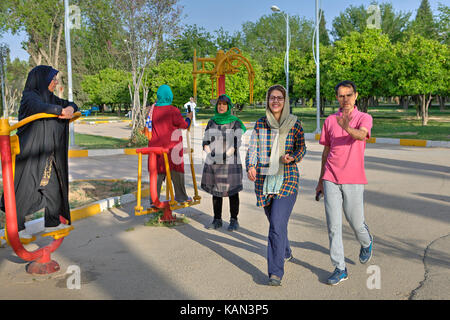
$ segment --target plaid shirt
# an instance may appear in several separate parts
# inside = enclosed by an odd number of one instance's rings
[[[271,130],[267,123],[265,115],[255,123],[254,129],[246,156],[246,168],[247,172],[252,167],[256,168],[255,190],[257,201],[257,206],[268,206],[272,198],[277,199],[291,195],[298,191],[299,177],[299,173],[297,163],[301,161],[306,152],[306,148],[303,129],[300,120],[297,121],[288,133],[285,145],[285,152],[291,155],[295,160],[288,164],[284,164],[284,180],[282,185],[278,194],[274,195],[263,195],[263,189],[264,181],[266,176],[260,173],[264,167],[263,163],[268,163],[272,145],[271,141],[273,137]],[[268,143],[260,143],[263,141]]]

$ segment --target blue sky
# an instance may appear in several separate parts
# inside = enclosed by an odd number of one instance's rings
[[[189,25],[196,24],[204,28],[211,33],[221,27],[225,30],[231,33],[240,29],[242,24],[247,21],[256,22],[261,16],[271,14],[270,6],[276,5],[282,10],[286,12],[290,15],[298,15],[313,20],[315,19],[315,0],[181,0],[180,4],[184,6],[182,24]],[[327,22],[327,29],[331,29],[331,21],[341,12],[351,5],[358,6],[363,5],[367,8],[373,0],[319,0]],[[6,34],[0,38],[0,43],[6,43],[10,46],[12,58],[18,57],[22,60],[28,59],[28,55],[21,47],[20,42],[24,40],[24,36],[13,36]],[[396,12],[401,11],[405,12],[412,11],[415,18],[416,11],[420,4],[421,0],[380,0],[379,3],[388,2],[392,4]],[[450,6],[450,0],[428,0],[434,13],[435,13],[440,2]]]

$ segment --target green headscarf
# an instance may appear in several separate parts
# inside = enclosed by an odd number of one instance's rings
[[[155,106],[164,106],[171,105],[173,100],[173,94],[170,87],[168,85],[164,84],[159,87],[157,91],[157,101],[155,104]]]
[[[241,120],[235,116],[231,114],[231,110],[233,106],[231,100],[231,99],[228,95],[224,94],[220,95],[216,103],[215,110],[215,115],[210,119],[212,120],[217,124],[225,124],[230,123],[235,121],[239,121],[244,134],[247,129]],[[227,103],[228,107],[226,112],[224,113],[218,113],[217,107],[219,102],[220,101],[224,101]]]

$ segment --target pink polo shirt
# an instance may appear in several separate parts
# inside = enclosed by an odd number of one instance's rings
[[[325,146],[330,146],[330,151],[325,166],[323,179],[338,184],[367,184],[364,166],[364,153],[367,140],[361,141],[353,139],[346,131],[339,126],[336,117],[342,115],[340,108],[338,112],[327,117],[323,126],[320,138],[319,143]],[[370,138],[372,123],[372,118],[369,114],[359,111],[355,106],[351,114],[350,127],[357,129],[365,127],[368,131],[366,139]]]

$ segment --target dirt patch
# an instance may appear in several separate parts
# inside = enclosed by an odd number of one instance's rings
[[[69,202],[71,210],[94,202],[99,200],[131,193],[137,190],[137,181],[119,180],[79,180],[77,181],[73,181],[69,183]],[[27,221],[42,217],[43,215],[43,210],[38,212],[27,217]],[[5,213],[0,210],[0,228],[4,228],[5,220]],[[1,184],[0,189],[1,194],[3,189]]]

